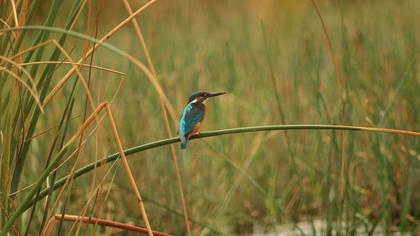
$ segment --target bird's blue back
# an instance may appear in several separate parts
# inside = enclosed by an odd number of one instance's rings
[[[193,130],[196,125],[203,119],[205,112],[205,105],[200,103],[200,104],[189,103],[184,109],[181,116],[179,127],[179,134],[181,141],[181,149],[185,149],[187,145],[188,137]]]

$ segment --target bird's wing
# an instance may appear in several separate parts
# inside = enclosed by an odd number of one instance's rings
[[[187,106],[184,110],[181,118],[180,127],[180,134],[187,135],[192,131],[195,126],[196,125],[203,119],[204,115],[204,109],[201,109],[203,108],[197,106],[187,105]]]

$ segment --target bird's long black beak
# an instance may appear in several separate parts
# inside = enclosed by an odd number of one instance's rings
[[[219,96],[227,93],[225,92],[216,92],[214,93],[208,93],[210,94],[206,97],[212,97]]]

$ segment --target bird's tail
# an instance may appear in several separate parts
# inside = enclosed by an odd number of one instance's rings
[[[185,136],[181,134],[180,137],[181,145],[181,149],[186,149],[187,145],[188,137]]]

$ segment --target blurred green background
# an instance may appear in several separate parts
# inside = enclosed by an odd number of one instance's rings
[[[320,19],[311,1],[223,1],[219,0],[158,1],[137,16],[160,84],[178,116],[191,93],[198,91],[228,91],[227,95],[210,100],[203,131],[246,126],[276,124],[340,124],[391,128],[420,131],[419,22],[420,2],[415,0],[393,1],[317,1],[337,61],[334,65]],[[392,233],[397,231],[418,234],[420,221],[420,139],[416,137],[357,132],[307,131],[272,132],[240,134],[191,141],[186,152],[175,145],[194,235],[205,234],[205,226],[211,228],[207,235],[228,234],[252,234],[258,229],[263,232],[277,232],[281,224],[323,221],[321,229],[312,230],[322,234]],[[124,82],[111,107],[123,145],[128,148],[168,137],[158,94],[142,71],[126,59],[100,46],[94,53],[92,64],[124,72],[125,76],[88,68],[80,69],[86,78],[90,76],[90,90],[96,103],[111,100],[123,76]],[[88,205],[85,215],[142,225],[135,198],[122,165],[118,161],[80,178],[66,187],[63,195],[52,195],[57,206],[49,216],[60,213],[79,214]],[[129,162],[145,202],[146,209],[153,229],[180,235],[186,235],[175,172],[169,146],[138,153],[130,157]],[[55,127],[59,124],[75,80],[74,75],[47,106],[37,122],[34,134],[42,133],[31,141],[18,189],[32,184],[43,170],[55,138],[59,133]],[[72,30],[99,39],[128,16],[122,1],[83,1]],[[104,122],[97,133],[89,137],[78,159],[71,158],[58,169],[57,178],[69,174],[73,166],[78,168],[117,150],[108,122]],[[69,18],[69,10],[78,1],[38,1],[25,25],[44,25],[48,16],[52,17],[51,7],[58,4],[52,25],[63,29]],[[130,22],[106,42],[147,64],[145,55]],[[74,104],[67,132],[68,138],[81,126],[84,112],[91,113],[93,109],[86,105],[84,88],[78,82],[74,96]],[[18,157],[19,141],[8,150],[4,140],[18,140],[23,134],[17,128],[11,133],[8,113],[0,113],[0,123],[2,131],[2,156]],[[69,36],[62,45],[76,62],[92,42]],[[1,107],[19,107],[18,98],[10,98],[16,91],[16,83],[9,79],[0,89]],[[42,200],[35,210],[28,231],[30,235],[39,233],[45,212]],[[24,190],[2,207],[2,223],[25,196]],[[7,33],[0,35],[2,55],[10,58],[17,41],[9,40]],[[52,69],[50,91],[71,67],[66,64]],[[0,0],[1,18],[13,26],[12,4]],[[26,31],[20,50],[33,46],[39,30]],[[115,230],[82,226],[79,234],[115,234]],[[29,61],[49,61],[55,45],[48,45],[38,58],[32,57]],[[23,232],[30,216],[29,211],[20,217],[16,227]],[[47,65],[31,72],[35,81],[40,81]],[[98,192],[92,191],[106,170],[110,171]],[[70,223],[64,223],[60,232],[76,233]],[[60,39],[61,33],[51,33],[41,40]],[[10,181],[2,182],[3,203],[8,188]],[[176,135],[177,125],[170,117],[171,134]],[[146,1],[130,1],[135,11]],[[9,173],[13,173],[14,164],[8,164]],[[8,75],[0,71],[1,78],[6,79]],[[66,61],[61,54],[56,61]]]

